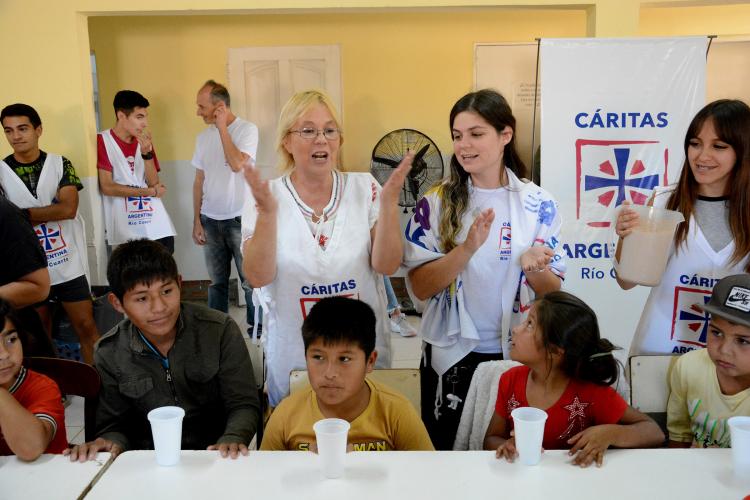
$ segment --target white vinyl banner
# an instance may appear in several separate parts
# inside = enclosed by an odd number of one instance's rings
[[[615,281],[611,256],[614,248],[614,220],[623,200],[645,205],[653,188],[676,182],[684,160],[683,137],[693,116],[704,105],[707,38],[703,37],[684,38],[596,39],[542,39],[541,44],[541,183],[556,197],[563,220],[562,243],[566,252],[568,269],[563,288],[585,300],[597,312],[602,335],[624,349],[617,354],[622,361],[627,355],[649,288],[641,286],[629,291],[622,291]],[[644,258],[648,258],[648,249],[644,249]]]

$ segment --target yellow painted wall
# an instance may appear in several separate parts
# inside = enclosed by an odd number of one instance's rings
[[[372,12],[398,25],[398,20],[416,10],[437,14],[452,9],[466,6],[465,0],[158,0],[131,0],[125,3],[120,0],[1,0],[0,5],[0,43],[5,49],[0,60],[12,76],[0,79],[0,103],[21,101],[32,103],[39,109],[45,123],[44,147],[68,155],[85,176],[95,174],[94,122],[88,59],[90,16],[219,14],[296,13],[302,10],[314,14],[344,10],[351,13]],[[472,0],[470,5],[487,10],[496,6],[567,7],[587,11],[586,33],[591,36],[669,35],[695,33],[750,34],[748,4],[705,7],[681,7],[696,3],[688,0],[663,0],[658,3],[672,5],[667,8],[640,8],[641,0]],[[540,35],[551,36],[548,11],[534,9],[530,10],[501,11],[518,22],[498,22],[496,32],[484,40],[526,39]],[[445,94],[452,94],[448,101],[470,85],[470,76],[456,76],[471,64],[470,56],[464,56],[453,68],[446,66],[445,84],[456,81]],[[444,60],[450,60],[457,53],[466,54],[464,37],[453,46],[445,45]],[[166,155],[183,155],[176,142],[162,135]],[[445,109],[433,110],[445,101],[435,100],[423,111],[424,116],[445,116]],[[441,36],[449,36],[457,28],[472,33],[471,29],[450,21]],[[160,117],[163,123],[189,131],[197,125],[170,122],[170,117]],[[366,108],[371,109],[368,103],[347,103],[347,114]],[[210,44],[194,53],[196,59],[215,52]],[[205,72],[222,73],[217,61],[205,67]],[[552,30],[559,34],[575,29],[568,25],[558,25]],[[408,37],[413,26],[397,31],[398,36]],[[236,25],[227,37],[241,38]],[[147,53],[134,55],[142,57],[144,66],[150,65]],[[182,101],[184,91],[176,88],[175,97]],[[327,26],[332,38],[340,28]],[[183,17],[184,27],[194,23],[188,17]],[[315,30],[300,22],[300,30]],[[8,148],[2,144],[0,154],[7,154]],[[170,40],[158,39],[165,46],[172,44]],[[354,81],[344,81],[346,91]],[[172,28],[176,33],[181,31],[176,22]],[[352,56],[345,51],[344,62]],[[558,23],[567,17],[561,13]],[[192,76],[177,72],[178,77]],[[289,34],[293,38],[301,31]],[[367,53],[364,43],[361,52]],[[139,19],[147,25],[149,20]]]
[[[494,9],[452,12],[284,15],[100,17],[90,19],[90,39],[97,58],[104,127],[112,124],[111,102],[115,92],[122,88],[137,89],[151,100],[150,117],[161,159],[191,159],[195,135],[206,126],[195,114],[194,99],[198,88],[208,78],[226,81],[227,48],[254,46],[340,44],[342,57],[343,117],[345,130],[344,165],[347,169],[368,169],[371,149],[384,133],[397,128],[415,128],[432,137],[444,153],[451,150],[447,116],[454,101],[472,88],[474,42],[531,41],[536,37],[560,37],[585,36],[586,16],[584,10],[559,10]],[[274,137],[260,137],[266,141],[274,141]]]
[[[731,5],[694,6],[682,7],[642,7],[640,11],[639,35],[644,36],[717,35],[721,36],[750,35],[750,3]]]
[[[225,78],[226,47],[247,45],[342,43],[344,118],[348,133],[344,159],[350,168],[366,168],[371,146],[386,130],[406,126],[417,127],[433,137],[444,151],[449,152],[446,120],[451,103],[472,86],[474,42],[525,41],[540,36],[665,36],[691,34],[750,35],[750,2],[706,0],[708,7],[695,7],[695,0],[659,0],[660,8],[640,6],[651,2],[639,0],[470,0],[428,0],[128,0],[0,0],[0,45],[4,48],[0,61],[6,73],[0,80],[0,103],[27,102],[39,109],[45,125],[43,148],[68,155],[89,187],[95,186],[95,133],[89,51],[93,44],[99,58],[105,126],[112,123],[108,105],[116,88],[130,86],[143,91],[152,100],[154,129],[162,159],[189,159],[193,138],[202,125],[192,114],[195,89],[205,77]],[[97,189],[84,189],[80,206],[88,218],[89,251],[94,283],[103,282],[103,232]],[[0,140],[0,156],[11,150]],[[385,60],[394,77],[384,77]]]

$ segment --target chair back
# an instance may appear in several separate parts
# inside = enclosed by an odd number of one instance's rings
[[[86,441],[94,440],[96,406],[101,385],[100,377],[95,368],[90,365],[80,362],[66,359],[43,357],[29,357],[24,359],[24,364],[27,368],[47,376],[55,381],[58,385],[62,394],[80,396],[84,398],[84,429]]]
[[[669,383],[669,375],[674,364],[679,356],[671,355],[642,355],[630,357],[629,362],[631,393],[631,406],[640,411],[647,414],[656,421],[666,433],[667,405],[670,392]]]
[[[421,405],[420,374],[418,369],[375,369],[366,377],[374,381],[387,386],[398,391],[412,403],[418,414],[421,414]],[[306,370],[293,370],[290,375],[290,394],[309,387],[309,378]]]
[[[668,355],[643,355],[631,357],[629,361],[631,392],[631,405],[636,409],[642,412],[666,412],[668,399],[670,391],[669,386],[669,373],[678,356]]]
[[[455,450],[482,450],[484,437],[495,408],[500,377],[507,370],[521,364],[512,360],[485,361],[478,365],[472,377],[462,411],[453,448]]]

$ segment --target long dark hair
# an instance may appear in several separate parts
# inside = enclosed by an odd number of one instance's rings
[[[584,380],[601,385],[612,385],[617,379],[619,374],[617,362],[611,351],[618,349],[607,339],[601,338],[596,315],[588,305],[576,296],[562,291],[554,291],[546,294],[534,302],[538,327],[540,328],[543,348],[550,354],[559,348],[564,350],[561,368],[566,375],[572,379]]]
[[[456,102],[451,110],[449,124],[452,133],[455,118],[459,113],[470,111],[476,113],[486,121],[500,134],[508,126],[514,131],[510,141],[505,145],[503,155],[503,162],[518,178],[525,177],[526,168],[515,148],[515,133],[516,121],[508,104],[504,97],[496,91],[489,89],[484,89],[464,95]],[[469,175],[463,168],[453,153],[450,163],[450,177],[440,185],[439,195],[442,204],[439,226],[439,231],[443,252],[447,253],[456,246],[456,238],[462,228],[461,219],[468,205],[469,200],[468,183]]]
[[[691,122],[684,139],[685,159],[677,186],[671,195],[666,205],[668,209],[679,211],[684,215],[686,221],[679,225],[675,237],[675,245],[678,250],[682,243],[688,244],[687,239],[690,218],[693,214],[698,194],[698,186],[687,159],[690,142],[699,135],[705,123],[711,121],[719,139],[732,147],[736,155],[736,162],[732,169],[728,183],[728,196],[729,226],[734,239],[735,247],[731,262],[736,264],[750,253],[750,175],[750,107],[742,101],[723,99],[709,103],[697,113]],[[744,270],[750,273],[750,261]]]

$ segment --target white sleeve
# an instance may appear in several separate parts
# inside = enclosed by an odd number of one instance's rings
[[[258,137],[258,129],[256,125],[247,121],[247,126],[241,128],[237,136],[233,138],[235,145],[240,151],[247,154],[255,161],[256,157],[259,138]]]
[[[403,266],[407,269],[414,268],[443,256],[439,239],[439,215],[440,209],[439,196],[437,192],[431,191],[419,200],[415,207],[414,214],[408,222],[405,231]]]
[[[195,168],[200,170],[204,170],[204,166],[202,162],[202,155],[200,151],[202,149],[200,143],[200,134],[196,139],[194,153],[192,158],[191,163]]]

